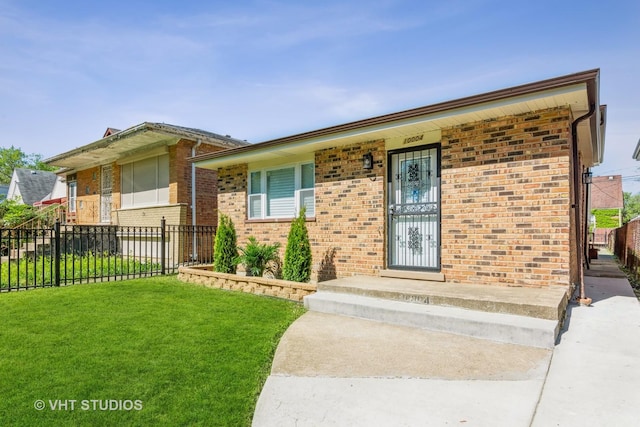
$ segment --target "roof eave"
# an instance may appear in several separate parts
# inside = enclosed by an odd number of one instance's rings
[[[106,147],[115,141],[138,133],[149,128],[149,123],[145,122],[143,123],[122,131],[106,137],[92,143],[79,147],[44,160],[44,163],[52,165],[56,165],[56,162],[66,159],[76,155],[92,151],[97,149]]]
[[[115,148],[116,143],[121,140],[129,140],[147,132],[153,132],[168,136],[164,139],[159,139],[152,146],[163,145],[169,145],[177,143],[180,139],[184,139],[211,144],[224,148],[234,148],[248,143],[228,137],[219,136],[212,133],[204,134],[185,128],[159,123],[144,122],[140,124],[106,137],[94,142],[52,157],[44,160],[45,163],[56,166],[76,168],[78,166],[69,166],[69,160],[84,154],[107,148],[113,148],[115,153],[109,157],[104,157],[97,163],[107,163],[115,160],[124,155],[130,154],[131,150],[138,151],[142,149],[150,148],[147,142],[140,144],[147,144],[130,149],[120,152]],[[82,165],[90,167],[95,165],[92,163]]]
[[[274,148],[297,142],[334,134],[367,128],[382,124],[395,122],[457,109],[509,99],[579,84],[586,85],[590,101],[598,103],[599,77],[599,69],[590,70],[536,82],[439,103],[357,121],[267,141],[243,147],[235,148],[193,157],[191,161],[203,165],[207,163],[211,165],[218,159],[229,157],[240,158],[244,155],[255,151]],[[598,138],[595,149],[602,153],[603,138]],[[592,123],[597,123],[595,116]]]

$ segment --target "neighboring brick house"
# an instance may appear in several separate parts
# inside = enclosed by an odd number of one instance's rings
[[[591,211],[596,220],[593,232],[593,241],[595,244],[604,245],[608,243],[608,236],[611,231],[616,228],[622,226],[622,211],[624,207],[624,201],[622,179],[622,175],[612,175],[608,176],[597,176],[592,178],[592,183],[590,187],[590,201]]]
[[[593,70],[313,131],[194,158],[196,167],[218,171],[218,209],[233,218],[241,245],[252,235],[262,242],[279,242],[284,246],[292,217],[305,205],[313,256],[313,282],[354,275],[401,277],[463,283],[539,287],[557,285],[569,288],[582,280],[583,258],[587,223],[581,174],[602,161],[606,107],[599,104],[599,70]]]
[[[103,138],[95,142],[55,156],[46,160],[48,164],[62,168],[58,173],[66,178],[67,186],[68,212],[67,222],[78,224],[109,224],[125,226],[159,226],[161,218],[165,217],[168,225],[216,225],[217,215],[215,191],[217,179],[215,171],[197,170],[193,177],[194,168],[188,159],[195,154],[203,154],[246,145],[246,142],[200,130],[165,124],[146,122],[122,131],[108,127]]]

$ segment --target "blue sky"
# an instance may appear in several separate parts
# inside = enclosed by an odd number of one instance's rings
[[[587,0],[492,1],[488,0],[450,1],[189,1],[69,1],[0,0],[0,147],[16,146],[48,157],[100,139],[107,127],[124,129],[148,120],[199,128],[256,142],[594,68],[601,68],[601,102],[609,105],[604,164],[594,169],[595,174],[623,174],[625,191],[640,192],[640,164],[630,157],[640,136],[640,4],[637,0],[602,2]]]

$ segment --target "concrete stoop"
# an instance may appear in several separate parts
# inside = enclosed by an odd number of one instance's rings
[[[469,308],[462,298],[439,295],[402,291],[381,291],[386,285],[375,284],[376,278],[372,284],[355,286],[337,282],[318,287],[318,293],[304,297],[305,307],[313,311],[347,316],[441,332],[450,333],[501,342],[543,348],[553,348],[560,329],[562,316],[553,313],[562,313],[566,305],[561,292],[556,292],[544,302],[538,302],[539,307],[535,308],[536,315],[531,314],[532,307],[522,308],[522,295],[510,296],[511,301],[500,295],[492,299],[485,296],[486,301],[478,308]],[[409,286],[416,286],[415,281],[409,281]]]

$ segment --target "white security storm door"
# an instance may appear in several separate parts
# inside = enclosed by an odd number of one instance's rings
[[[77,181],[71,181],[68,185],[68,209],[70,213],[74,213],[76,212],[77,190]]]
[[[101,175],[101,187],[100,210],[100,216],[101,222],[111,222],[112,189],[112,166],[102,166]]]
[[[440,192],[439,147],[429,146],[415,149],[391,152],[389,158],[390,172],[389,179],[389,203],[388,207],[389,227],[389,268],[423,270],[440,270]]]

